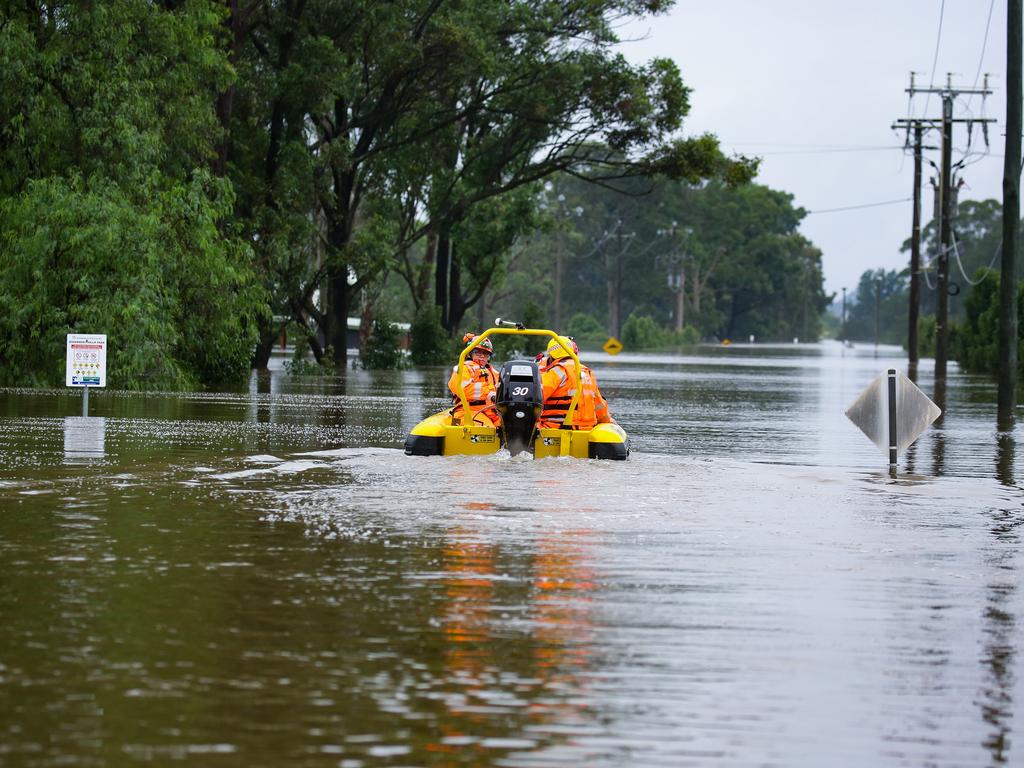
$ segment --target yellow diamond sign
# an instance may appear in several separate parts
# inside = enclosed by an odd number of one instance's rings
[[[611,336],[603,346],[605,352],[611,355],[616,355],[621,351],[623,347],[622,343],[615,338]]]

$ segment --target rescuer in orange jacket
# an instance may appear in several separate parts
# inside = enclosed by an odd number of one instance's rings
[[[453,424],[461,424],[463,409],[459,393],[464,391],[472,416],[472,423],[481,426],[500,426],[501,420],[494,406],[498,381],[498,372],[488,363],[493,351],[493,346],[488,338],[484,340],[472,348],[465,361],[461,379],[459,373],[459,368],[456,364],[447,385],[453,397],[454,406],[451,412],[453,416]],[[464,336],[463,341],[472,342],[476,335],[470,333]]]
[[[576,389],[575,363],[567,350],[579,351],[575,342],[567,337],[559,337],[557,341],[553,339],[548,343],[546,363],[542,368],[541,379],[543,394],[543,406],[538,422],[538,428],[561,428]],[[613,423],[607,402],[600,393],[595,377],[589,368],[580,363],[580,374],[581,394],[573,414],[571,428],[579,430],[589,430],[599,423]]]

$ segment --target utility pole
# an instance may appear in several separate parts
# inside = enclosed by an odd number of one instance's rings
[[[844,343],[846,340],[846,305],[847,287],[842,287],[842,305],[841,328],[841,339]]]
[[[1007,19],[1007,54],[1006,139],[1004,156],[1002,240],[1000,298],[1000,324],[998,402],[998,418],[1001,428],[1012,428],[1014,409],[1016,402],[1018,331],[1016,297],[1017,286],[1016,267],[1020,210],[1020,173],[1022,118],[1022,0],[1008,0]]]
[[[667,282],[669,290],[673,295],[673,327],[676,332],[681,332],[685,324],[684,305],[686,277],[684,259],[679,247],[679,227],[677,221],[673,221],[670,230],[660,229],[656,231],[659,236],[669,235],[671,244],[667,261]]]
[[[940,197],[940,252],[938,257],[935,374],[936,379],[945,379],[947,371],[949,331],[948,313],[949,297],[949,254],[952,247],[953,188],[952,179],[952,145],[953,125],[957,123],[981,123],[987,140],[987,124],[996,121],[990,118],[953,119],[953,107],[955,99],[962,95],[980,95],[984,98],[992,93],[986,82],[982,88],[954,87],[948,74],[945,87],[934,87],[920,88],[916,86],[912,74],[910,87],[906,89],[912,98],[917,93],[938,94],[942,101],[942,119],[908,118],[897,120],[895,125],[916,126],[940,129],[942,139],[939,193]]]
[[[622,280],[623,258],[636,233],[625,234],[622,220],[618,218],[614,231],[614,237],[618,242],[618,246],[613,251],[606,251],[606,277],[609,326],[609,335],[617,339],[621,336],[622,322]]]
[[[880,314],[881,294],[882,278],[876,278],[875,283],[875,307],[874,318],[875,322],[874,343],[877,350],[880,339]]]
[[[948,324],[949,284],[949,249],[952,243],[951,222],[952,185],[951,180],[953,97],[943,93],[942,102],[943,107],[940,182],[940,238],[937,280],[936,331],[935,378],[945,378],[947,371],[949,329]]]
[[[554,325],[556,329],[562,329],[562,319],[561,304],[564,264],[567,237],[568,221],[572,215],[581,216],[584,209],[579,205],[570,212],[565,206],[565,194],[558,194],[557,199],[558,207],[556,212],[557,224],[556,259],[554,289]]]
[[[923,127],[919,121],[914,124],[914,165],[912,233],[911,242],[911,266],[909,296],[908,329],[908,356],[910,364],[917,365],[919,358],[918,324],[920,307],[920,257],[921,195],[922,145]]]
[[[678,238],[678,223],[673,220],[671,234],[672,242],[671,249],[672,253],[671,260],[676,278],[674,287],[675,295],[674,328],[675,332],[681,332],[684,326],[684,303],[686,274],[679,249]]]

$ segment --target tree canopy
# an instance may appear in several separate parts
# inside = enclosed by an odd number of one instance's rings
[[[127,387],[190,387],[236,380],[247,369],[258,316],[265,302],[252,281],[250,250],[229,225],[235,197],[231,185],[211,174],[209,166],[218,129],[210,99],[231,77],[230,68],[217,43],[222,17],[216,3],[192,2],[175,11],[139,0],[114,4],[6,4],[0,22],[0,345],[1,383],[54,384],[61,380],[66,332],[98,332],[110,336],[110,378]]]
[[[764,340],[816,339],[821,331],[821,313],[830,300],[822,290],[821,253],[797,230],[804,212],[792,205],[792,196],[755,183],[732,187],[721,182],[694,185],[663,178],[653,184],[640,178],[621,184],[627,195],[564,176],[556,177],[544,195],[549,228],[520,245],[507,275],[486,300],[493,313],[513,315],[532,300],[548,307],[547,322],[554,323],[557,259],[563,255],[561,298],[563,320],[584,313],[604,327],[604,337],[619,335],[630,316],[647,316],[662,326],[673,326],[677,290],[682,292],[683,325],[696,329],[696,337],[746,339],[750,334]],[[679,285],[670,277],[679,272]]]
[[[671,4],[662,0],[491,0],[366,2],[362,0],[200,0],[42,3],[30,1],[0,8],[0,355],[7,361],[0,383],[56,383],[67,332],[106,332],[111,339],[111,380],[135,387],[193,387],[240,379],[250,362],[263,366],[282,323],[299,323],[318,359],[345,362],[347,318],[358,312],[370,326],[375,304],[398,277],[413,307],[439,306],[439,321],[449,335],[490,292],[515,283],[514,264],[526,238],[544,227],[541,190],[548,179],[596,192],[613,186],[636,194],[657,178],[673,180],[683,190],[716,178],[724,191],[750,181],[757,164],[745,157],[726,158],[713,135],[685,137],[680,131],[690,95],[675,64],[664,58],[633,65],[618,52],[617,28],[624,19],[662,14]],[[765,295],[803,278],[794,273],[743,292],[733,288],[715,331],[727,332],[770,321]],[[796,218],[758,246],[731,247],[719,234],[706,240],[731,251],[720,270],[723,277],[740,258],[782,259],[790,270],[791,252],[810,247],[795,232]],[[694,312],[709,290],[724,302],[725,281],[695,269]],[[589,234],[561,232],[578,246]],[[804,260],[813,273],[813,248]]]

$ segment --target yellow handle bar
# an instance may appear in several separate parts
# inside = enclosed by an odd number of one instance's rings
[[[460,384],[464,375],[464,362],[471,349],[479,345],[481,341],[492,335],[521,335],[548,336],[561,343],[561,337],[554,332],[546,329],[525,329],[492,327],[472,339],[462,351],[459,358],[458,369]],[[566,351],[575,363],[575,391],[563,423],[571,427],[574,413],[581,394],[581,365],[577,354],[569,347]],[[469,404],[463,386],[459,385],[459,398],[463,408],[463,424],[472,423],[470,416]]]

